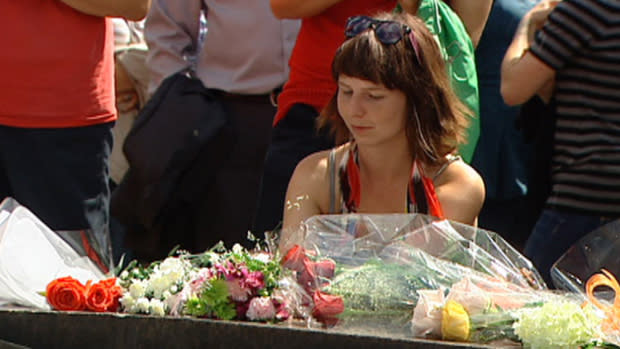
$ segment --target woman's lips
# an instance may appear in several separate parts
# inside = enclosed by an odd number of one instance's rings
[[[373,128],[370,126],[352,126],[352,129],[357,132],[362,132],[367,131]]]

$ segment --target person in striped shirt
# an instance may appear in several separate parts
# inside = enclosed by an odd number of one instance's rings
[[[550,269],[555,261],[574,243],[589,232],[610,221],[620,217],[620,108],[620,3],[616,0],[557,0],[543,2],[533,8],[522,20],[502,63],[501,94],[508,105],[521,104],[535,94],[550,95],[555,106],[556,122],[553,154],[550,173],[552,189],[545,208],[526,243],[525,252],[548,282],[552,281]]]

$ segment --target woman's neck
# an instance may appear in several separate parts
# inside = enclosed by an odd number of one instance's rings
[[[408,178],[413,164],[413,159],[406,142],[403,144],[387,144],[380,146],[375,145],[366,147],[358,145],[358,162],[360,170],[360,174],[364,177],[379,182],[392,180],[402,177]]]

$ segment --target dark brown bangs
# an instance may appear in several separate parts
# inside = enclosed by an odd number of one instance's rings
[[[338,76],[343,75],[363,79],[386,86],[389,89],[399,88],[398,83],[400,79],[394,72],[396,70],[388,68],[397,66],[396,62],[400,54],[398,53],[397,46],[402,45],[405,40],[402,40],[396,44],[392,45],[381,44],[374,36],[374,31],[369,29],[344,43],[337,52],[332,63],[332,75],[335,81],[338,81]]]

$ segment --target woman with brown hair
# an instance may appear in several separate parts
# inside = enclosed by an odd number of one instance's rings
[[[347,39],[339,48],[332,63],[332,74],[339,88],[319,118],[320,126],[328,128],[335,137],[338,146],[334,149],[311,154],[299,163],[289,183],[284,211],[283,234],[289,234],[305,219],[314,215],[352,212],[365,213],[386,213],[419,212],[474,225],[484,198],[484,185],[479,175],[454,154],[467,125],[466,108],[453,93],[438,46],[433,37],[420,19],[404,14],[383,14],[376,17],[359,16],[348,19],[345,33]]]

